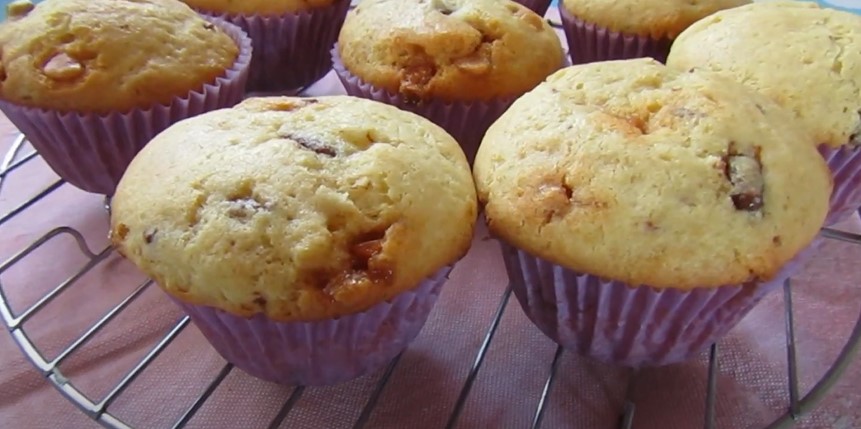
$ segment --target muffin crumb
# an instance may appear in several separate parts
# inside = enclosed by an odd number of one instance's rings
[[[146,244],[152,244],[155,239],[156,235],[158,232],[158,228],[154,228],[147,230],[144,234],[144,240]]]
[[[861,110],[858,110],[858,117],[859,121],[849,138],[849,145],[855,147],[861,146]]]
[[[232,219],[244,221],[252,217],[259,211],[267,211],[270,209],[269,204],[264,203],[253,197],[248,197],[246,198],[240,198],[230,199],[227,214]]]

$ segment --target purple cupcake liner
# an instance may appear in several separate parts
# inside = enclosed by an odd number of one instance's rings
[[[602,61],[616,60],[651,57],[665,64],[673,40],[668,38],[656,39],[649,37],[616,32],[594,24],[586,22],[574,16],[564,7],[559,6],[559,10],[563,28],[567,39],[571,61],[573,65]]]
[[[507,110],[517,97],[500,98],[489,101],[474,101],[448,102],[440,100],[424,100],[415,102],[400,94],[396,94],[368,83],[348,71],[341,61],[337,44],[332,50],[333,68],[344,87],[348,95],[379,101],[422,116],[444,129],[459,143],[471,165],[486,130]]]
[[[825,222],[825,226],[831,226],[848,218],[861,207],[861,148],[857,147],[844,146],[836,149],[824,145],[819,147],[820,152],[825,159],[832,173],[833,181],[833,189],[830,201],[830,209]]]
[[[791,273],[797,271],[799,263],[793,260],[773,279],[764,283],[697,289],[689,291],[653,288],[646,286],[633,287],[622,282],[605,280],[591,275],[578,273],[529,254],[502,242],[504,260],[515,295],[529,319],[546,335],[566,349],[606,362],[636,367],[665,365],[690,359],[703,351],[727,333],[765,296],[781,286]]]
[[[548,10],[552,0],[513,0],[519,3],[533,11],[537,14],[543,17]]]
[[[247,87],[247,91],[262,91],[269,92],[291,90],[305,86],[320,80],[332,67],[330,51],[337,39],[350,5],[350,0],[337,0],[332,5],[307,11],[276,16],[219,14],[205,11],[199,11],[205,15],[217,17],[234,24],[246,31],[251,39],[254,50]]]
[[[107,195],[112,195],[124,172],[137,153],[156,135],[178,121],[209,111],[233,106],[242,100],[252,54],[251,41],[240,28],[217,19],[209,20],[228,34],[240,48],[237,59],[224,75],[196,90],[165,104],[123,112],[113,112],[106,114],[64,112],[23,106],[0,100],[0,109],[27,138],[53,171],[69,183],[85,191]]]
[[[311,322],[277,322],[260,315],[245,319],[211,307],[188,304],[173,299],[188,315],[220,355],[235,366],[260,379],[287,385],[323,386],[345,382],[382,368],[408,346],[422,329],[452,268],[446,266],[414,288],[363,312],[334,319]]]

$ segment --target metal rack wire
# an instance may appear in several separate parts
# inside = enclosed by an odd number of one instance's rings
[[[128,424],[111,412],[111,406],[138,377],[189,325],[189,318],[184,316],[134,365],[108,393],[99,399],[90,398],[62,373],[59,366],[108,325],[153,284],[151,280],[142,282],[73,341],[54,358],[46,359],[24,328],[24,324],[45,308],[51,302],[75,285],[76,281],[107,259],[114,252],[110,246],[93,251],[81,233],[71,227],[59,227],[48,232],[0,264],[0,276],[48,243],[61,237],[71,237],[86,260],[82,267],[26,309],[17,314],[11,309],[3,284],[0,280],[0,314],[12,337],[23,353],[56,389],[96,422],[108,428],[131,428]],[[861,314],[840,353],[829,369],[807,394],[800,395],[791,282],[786,281],[783,291],[786,326],[787,387],[789,399],[785,413],[765,429],[790,428],[797,418],[813,410],[844,372],[861,345]],[[502,295],[469,371],[462,383],[457,400],[445,424],[446,429],[454,428],[457,424],[510,300],[512,289],[509,284]],[[710,350],[703,422],[704,429],[716,429],[716,398],[720,388],[717,375],[720,363],[719,345],[715,344]],[[18,136],[0,164],[0,194],[8,177],[25,165],[39,158],[35,151],[29,150],[24,137]],[[547,377],[531,421],[531,428],[541,428],[564,351],[558,346],[547,370]],[[172,426],[179,429],[186,426],[233,370],[233,365],[225,364],[199,395]],[[400,359],[400,355],[390,363],[377,382],[353,425],[357,429],[366,427]],[[52,183],[27,200],[0,216],[0,226],[8,222],[62,186],[65,182],[61,180]],[[637,376],[637,370],[631,370],[625,402],[619,412],[619,428],[631,429],[637,406],[631,395]],[[288,417],[306,389],[299,386],[292,389],[268,427],[277,428]],[[861,235],[824,228],[821,234],[825,238],[861,245]]]
[[[154,347],[103,397],[97,400],[88,397],[60,372],[59,366],[153,285],[151,279],[141,283],[53,359],[47,360],[25,331],[23,325],[50,303],[74,285],[76,281],[105,260],[114,250],[110,247],[92,251],[81,233],[69,227],[59,227],[50,231],[0,265],[0,276],[45,244],[62,236],[72,237],[87,261],[81,268],[25,310],[15,315],[10,307],[3,286],[0,281],[0,315],[15,341],[29,360],[57,389],[91,418],[108,428],[131,428],[109,411],[110,406],[127,388],[189,324],[188,316],[182,317]],[[821,380],[804,397],[799,394],[798,372],[791,285],[788,280],[783,288],[786,318],[786,352],[788,365],[787,384],[790,400],[786,412],[766,429],[789,428],[797,418],[813,410],[843,373],[861,344],[861,315],[840,354]],[[503,294],[470,370],[462,385],[458,398],[446,424],[447,429],[455,427],[509,302],[512,291],[510,285]],[[715,429],[715,400],[718,390],[717,377],[719,362],[719,345],[712,345],[709,356],[707,389],[703,428]],[[37,158],[36,152],[29,152],[22,156],[18,156],[27,141],[19,135],[0,165],[0,193],[7,177],[21,167]],[[233,369],[232,364],[226,364],[172,427],[184,428]],[[542,393],[538,399],[532,423],[532,428],[540,428],[563,352],[562,347],[557,346]],[[399,355],[389,365],[377,383],[353,427],[357,429],[364,428],[400,359]],[[0,217],[1,226],[61,186],[64,182],[58,181],[48,186],[31,198]],[[305,388],[301,386],[294,388],[268,427],[278,428],[302,396]],[[637,376],[633,370],[629,379],[628,395],[620,414],[620,429],[631,429],[636,405],[630,398],[631,387]],[[823,229],[822,237],[861,245],[861,236],[836,230]]]

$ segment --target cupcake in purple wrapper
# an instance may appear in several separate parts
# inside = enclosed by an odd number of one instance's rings
[[[471,160],[485,131],[507,108],[516,98],[535,86],[564,64],[564,53],[553,29],[539,16],[520,4],[507,0],[406,0],[400,1],[364,0],[348,15],[333,53],[334,69],[349,95],[377,100],[423,116],[444,128],[461,144],[467,156]]]
[[[10,9],[9,20],[0,26],[0,77],[0,109],[27,138],[52,169],[64,180],[85,191],[111,195],[130,161],[151,138],[175,122],[204,112],[234,105],[242,99],[251,55],[250,41],[241,29],[219,20],[205,20],[184,4],[170,0],[152,0],[137,2],[116,2],[109,0],[47,0],[36,6],[20,2]]]
[[[675,37],[683,30],[698,20],[717,11],[750,3],[750,0],[717,0],[694,2],[687,0],[652,0],[646,1],[618,0],[560,0],[559,11],[569,47],[569,52],[573,65],[601,61],[649,57],[664,62]]]
[[[831,169],[834,185],[826,227],[844,220],[861,208],[861,91],[861,16],[846,12],[821,7],[809,2],[776,1],[750,5],[718,13],[693,25],[679,36],[668,59],[668,65],[681,68],[699,67],[723,73],[768,96],[794,113],[794,119],[809,131],[811,144],[816,145]]]
[[[476,157],[473,172],[490,231],[501,240],[505,263],[515,294],[526,314],[542,332],[568,349],[608,362],[633,366],[668,364],[691,358],[722,337],[767,294],[779,286],[803,262],[826,214],[831,186],[828,169],[802,129],[793,126],[790,113],[763,96],[727,78],[706,71],[676,71],[648,58],[577,65],[558,72],[520,99],[488,130]]]
[[[217,351],[227,360],[252,375],[280,384],[325,385],[347,381],[380,368],[406,348],[423,327],[453,264],[468,251],[478,211],[474,185],[465,156],[453,138],[424,118],[378,102],[343,96],[312,98],[250,98],[233,108],[211,112],[179,123],[160,134],[135,158],[118,187],[112,203],[111,238],[118,251],[156,281],[186,312]]]
[[[239,1],[223,0],[182,0],[203,14],[218,17],[234,24],[246,31],[252,40],[254,50],[247,90],[253,91],[273,92],[298,89],[316,82],[332,69],[330,50],[337,39],[351,0],[243,0]]]

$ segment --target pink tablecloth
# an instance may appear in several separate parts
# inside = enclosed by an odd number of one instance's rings
[[[400,362],[366,428],[438,428],[444,426],[507,283],[496,244],[480,228],[470,254],[457,267],[424,331]],[[759,428],[784,411],[787,401],[782,293],[767,298],[721,345],[718,411],[718,428]],[[547,376],[555,347],[530,324],[512,298],[461,417],[459,428],[528,428]],[[796,282],[795,295],[802,391],[806,390],[823,374],[840,349],[861,309],[861,247],[829,241]],[[224,364],[193,327],[189,327],[108,409],[129,424],[141,428],[169,428]],[[180,317],[179,311],[154,287],[62,365],[63,374],[91,398],[101,398]],[[26,324],[25,329],[50,359],[144,279],[132,266],[112,255]],[[626,389],[628,372],[564,354],[547,409],[544,428],[615,428]],[[48,384],[23,357],[8,335],[0,335],[0,428],[83,428],[96,426]],[[702,426],[706,367],[706,359],[639,373],[631,395],[637,404],[634,428],[690,429]],[[0,260],[4,260],[56,226],[67,225],[81,230],[94,250],[105,248],[107,217],[99,197],[64,186],[0,228]],[[258,381],[234,370],[193,420],[189,427],[250,428],[266,426],[292,390]],[[19,312],[86,262],[69,237],[62,237],[48,243],[0,278],[11,304]],[[342,386],[307,390],[281,427],[297,428],[347,428],[358,417],[380,374],[375,374]],[[800,427],[845,429],[861,427],[861,364],[856,361],[825,403],[802,421]],[[0,213],[5,213],[55,179],[39,159],[11,175],[0,193]],[[5,153],[15,133],[6,121],[0,122],[0,154]],[[315,94],[341,91],[331,76],[312,89]],[[857,218],[845,226],[858,230]]]

